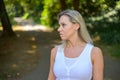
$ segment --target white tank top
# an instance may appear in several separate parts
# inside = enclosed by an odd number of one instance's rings
[[[54,65],[54,70],[53,68],[54,72],[55,76],[56,76],[56,80],[91,80],[92,76],[92,66],[91,57],[91,53],[93,46],[94,45],[88,44],[87,44],[82,52],[79,56],[80,57],[74,58],[76,59],[72,58],[73,59],[69,58],[66,58],[64,55],[64,49],[61,45],[57,47],[57,52]],[[69,63],[71,61],[73,62]],[[68,61],[68,64],[67,63]]]

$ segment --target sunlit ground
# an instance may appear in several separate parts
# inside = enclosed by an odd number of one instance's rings
[[[17,26],[12,26],[14,32],[15,31],[40,31],[38,30],[43,31],[52,31],[54,29],[47,27],[46,27],[42,25],[26,25],[22,26],[16,25]],[[0,30],[2,30],[2,27],[0,27]]]

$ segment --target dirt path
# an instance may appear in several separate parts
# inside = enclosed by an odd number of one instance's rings
[[[38,65],[32,72],[27,74],[23,76],[20,80],[47,80],[47,79],[49,68],[50,53],[51,48],[57,43],[58,39],[57,33],[55,32],[50,33],[52,32],[36,32],[36,31],[29,34],[33,34],[36,40],[36,44],[38,49],[39,57]]]
[[[39,58],[40,56],[39,62],[37,68],[30,73],[27,74],[20,79],[22,80],[47,80],[48,73],[49,69],[49,59],[50,51],[51,47],[45,46],[40,46],[39,49],[40,54]]]
[[[105,79],[108,80],[120,80],[120,68],[119,70],[120,66],[120,59],[116,59],[109,56],[110,55],[105,54],[104,56],[105,64]]]

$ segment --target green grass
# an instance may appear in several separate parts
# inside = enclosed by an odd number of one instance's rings
[[[96,42],[95,45],[101,48],[103,52],[103,54],[107,54],[111,56],[112,57],[119,59],[120,59],[120,44],[109,45],[99,41],[100,42]]]
[[[110,46],[110,48],[108,50],[111,56],[116,58],[120,58],[120,45],[114,45]]]

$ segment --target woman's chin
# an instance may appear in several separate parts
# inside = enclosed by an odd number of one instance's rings
[[[66,37],[62,36],[60,36],[61,40],[64,40],[62,41],[66,40]]]

